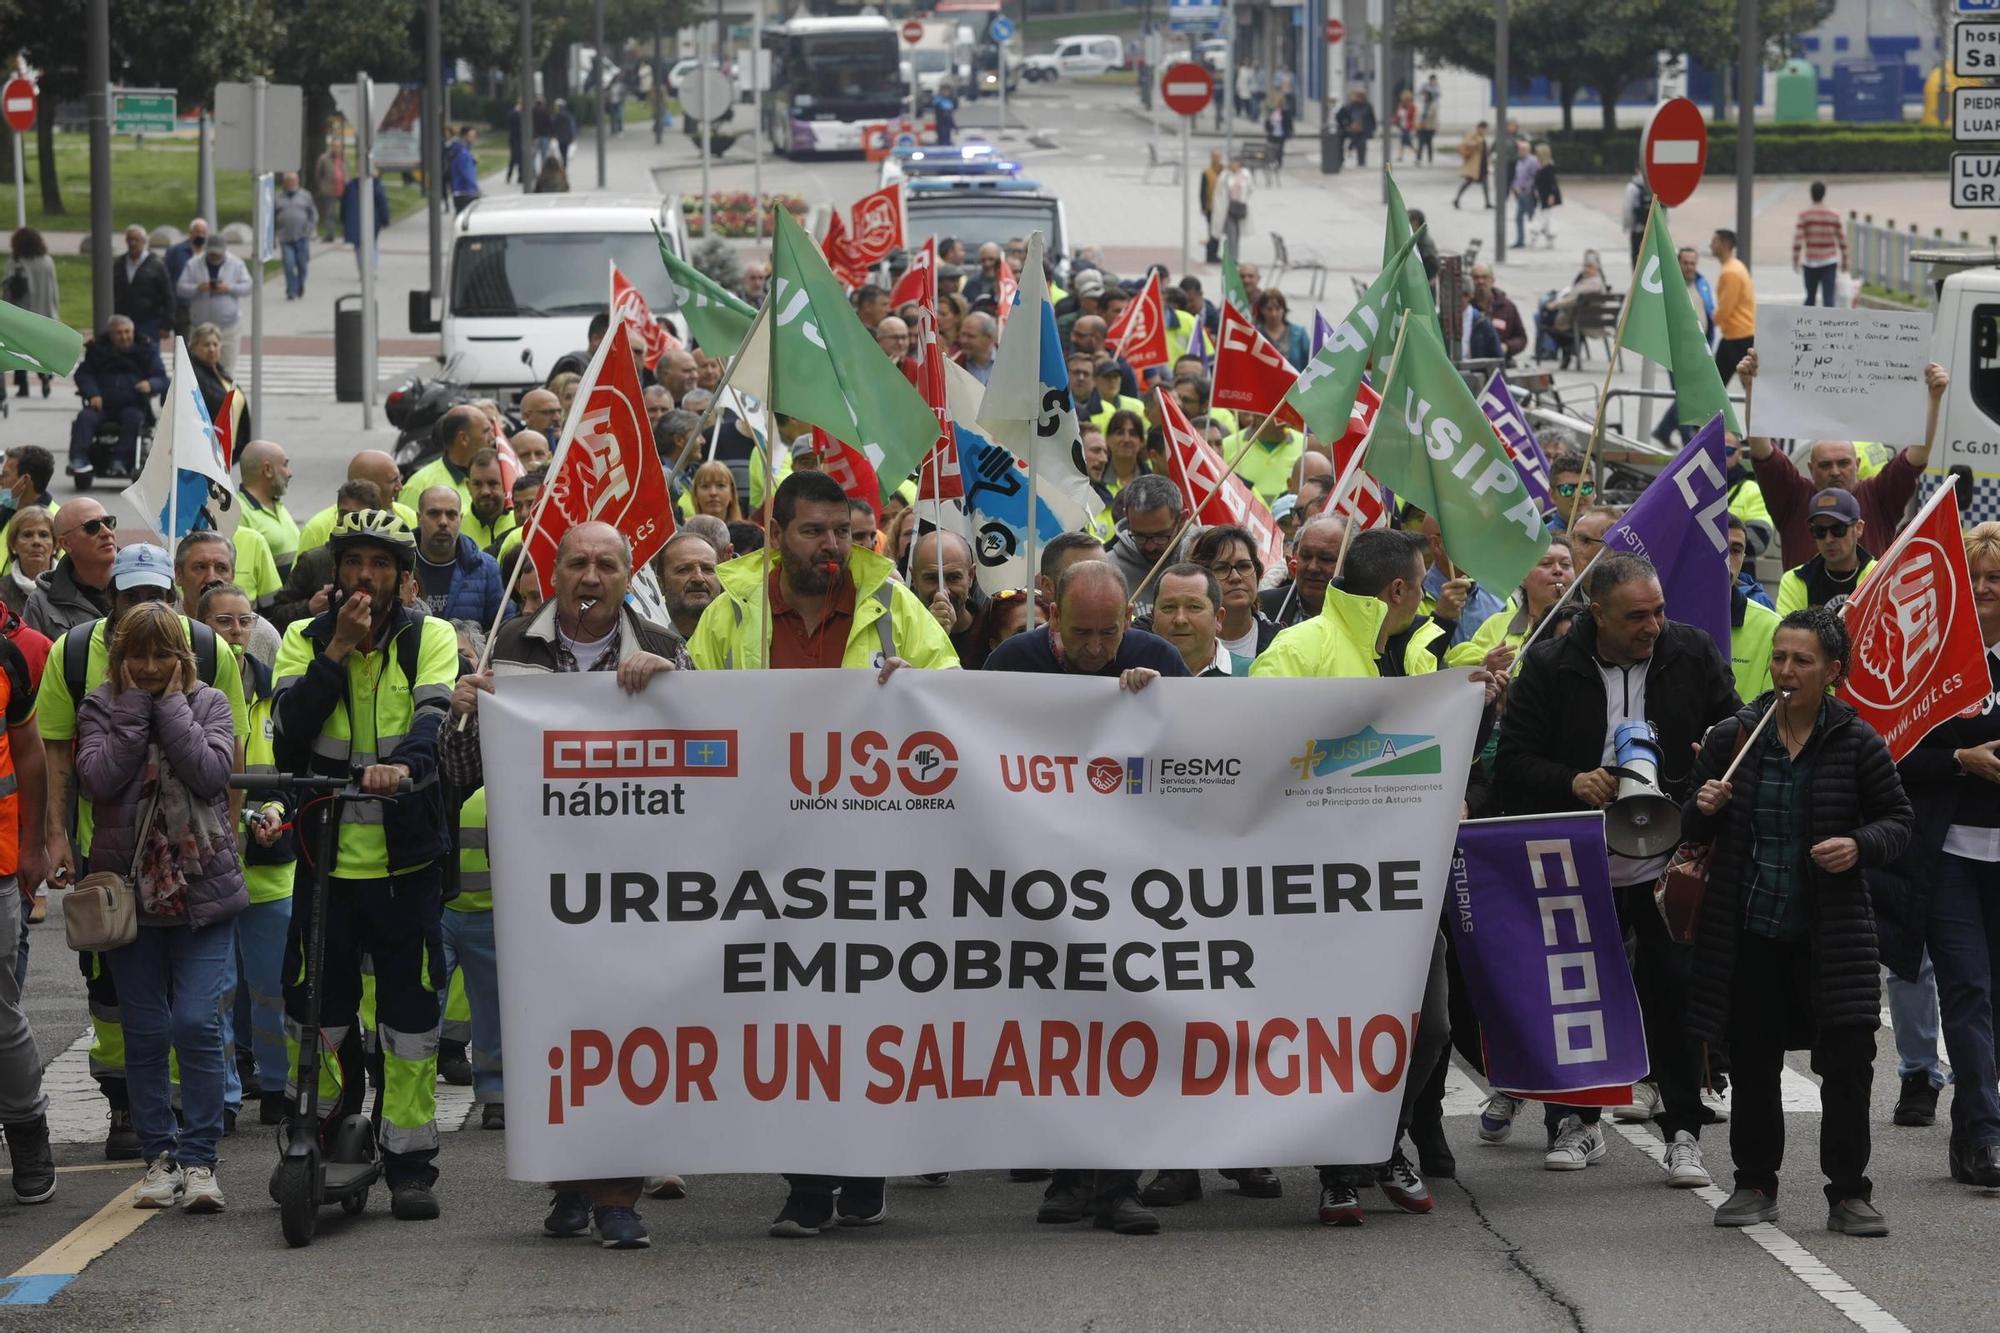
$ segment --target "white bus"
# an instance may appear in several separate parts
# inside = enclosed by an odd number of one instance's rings
[[[764,114],[765,130],[776,153],[793,157],[829,152],[859,152],[863,147],[863,129],[870,124],[893,123],[907,113],[908,88],[903,78],[901,40],[897,29],[888,19],[876,16],[796,18],[765,30],[762,43],[771,54],[769,96]]]

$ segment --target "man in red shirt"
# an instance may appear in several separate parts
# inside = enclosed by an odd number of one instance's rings
[[[1780,540],[1782,563],[1791,569],[1813,558],[1817,549],[1808,526],[1807,505],[1815,492],[1836,486],[1852,493],[1860,508],[1862,520],[1884,550],[1900,528],[1928,460],[1943,397],[1949,382],[1948,373],[1935,362],[1924,369],[1929,403],[1923,442],[1900,451],[1875,476],[1858,480],[1858,457],[1852,442],[1823,440],[1813,443],[1809,464],[1811,477],[1802,476],[1790,457],[1769,438],[1751,435],[1748,440],[1755,477]],[[1757,371],[1757,353],[1752,349],[1736,369],[1745,390],[1744,420],[1750,419],[1749,398]]]
[[[1796,222],[1792,250],[1792,265],[1804,276],[1806,305],[1836,305],[1836,276],[1847,265],[1848,253],[1843,219],[1836,210],[1824,206],[1826,185],[1815,180],[1810,187],[1811,205],[1799,213]]]

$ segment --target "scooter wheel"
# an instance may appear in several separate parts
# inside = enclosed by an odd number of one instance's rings
[[[356,1193],[348,1195],[341,1200],[341,1208],[346,1216],[358,1216],[366,1209],[369,1197],[369,1191],[364,1189]]]
[[[282,1233],[288,1245],[295,1249],[310,1245],[316,1232],[319,1201],[318,1195],[319,1181],[315,1164],[305,1159],[289,1159],[281,1162],[273,1183],[280,1211]]]

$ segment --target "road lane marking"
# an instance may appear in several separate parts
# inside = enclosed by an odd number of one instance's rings
[[[144,1179],[137,1180],[106,1203],[99,1211],[0,1282],[0,1305],[46,1305],[92,1262],[100,1257],[165,1209],[136,1209],[132,1203]]]

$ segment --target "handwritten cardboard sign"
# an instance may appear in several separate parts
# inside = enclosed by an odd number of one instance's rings
[[[1922,372],[1929,357],[1932,317],[1927,313],[1760,303],[1757,313],[1758,372],[1751,400],[1750,434],[1777,438],[1867,441],[1899,445],[1920,444],[1928,407]]]

